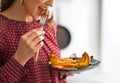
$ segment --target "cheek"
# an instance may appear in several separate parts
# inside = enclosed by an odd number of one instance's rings
[[[43,0],[36,0],[36,3],[39,4],[43,3],[45,1]]]
[[[41,5],[44,0],[33,0],[35,1],[31,0],[29,1],[31,2],[27,2],[27,0],[26,1],[26,3],[24,5],[26,12],[32,16],[32,17],[37,18],[38,18],[39,14],[38,5],[39,7],[40,3]]]
[[[53,5],[54,1],[53,3],[53,0],[48,0],[46,3],[46,4]]]
[[[28,3],[24,4],[24,5],[26,12],[30,13],[34,13],[37,9],[37,4],[34,3],[36,2],[32,3]]]
[[[54,1],[52,0],[37,0],[36,2],[40,4],[45,4],[46,2],[50,3]]]

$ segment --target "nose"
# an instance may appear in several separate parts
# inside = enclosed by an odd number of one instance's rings
[[[52,7],[53,5],[54,0],[48,0],[45,4],[48,6]]]

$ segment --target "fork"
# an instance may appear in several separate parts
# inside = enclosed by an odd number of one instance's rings
[[[48,12],[48,10],[47,10],[45,15],[43,16],[41,16],[39,23],[41,24],[41,28],[44,28],[45,23],[46,23]],[[35,53],[34,57],[34,61],[37,62],[39,51],[39,50]]]
[[[41,24],[41,28],[43,28],[46,22],[47,18],[47,13],[45,16],[41,16],[39,23]]]

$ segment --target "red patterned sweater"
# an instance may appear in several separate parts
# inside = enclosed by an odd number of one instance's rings
[[[2,15],[0,15],[0,60],[1,64],[0,69],[0,83],[66,83],[65,79],[63,80],[59,80],[58,77],[58,71],[56,70],[54,70],[48,67],[49,57],[50,53],[54,53],[58,55],[60,55],[60,50],[58,47],[58,45],[56,39],[56,32],[57,28],[55,24],[55,27],[51,28],[50,29],[48,25],[45,26],[44,31],[46,32],[45,35],[44,43],[45,43],[43,47],[39,50],[39,54],[38,61],[36,62],[31,58],[26,64],[24,67],[19,64],[13,57],[16,51],[20,37],[27,32],[40,26],[39,22],[36,21],[28,23],[29,22],[16,21],[8,18]]]

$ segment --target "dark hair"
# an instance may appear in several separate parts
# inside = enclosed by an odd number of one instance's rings
[[[13,4],[14,0],[2,0],[1,3],[1,12],[5,11],[7,9]]]

